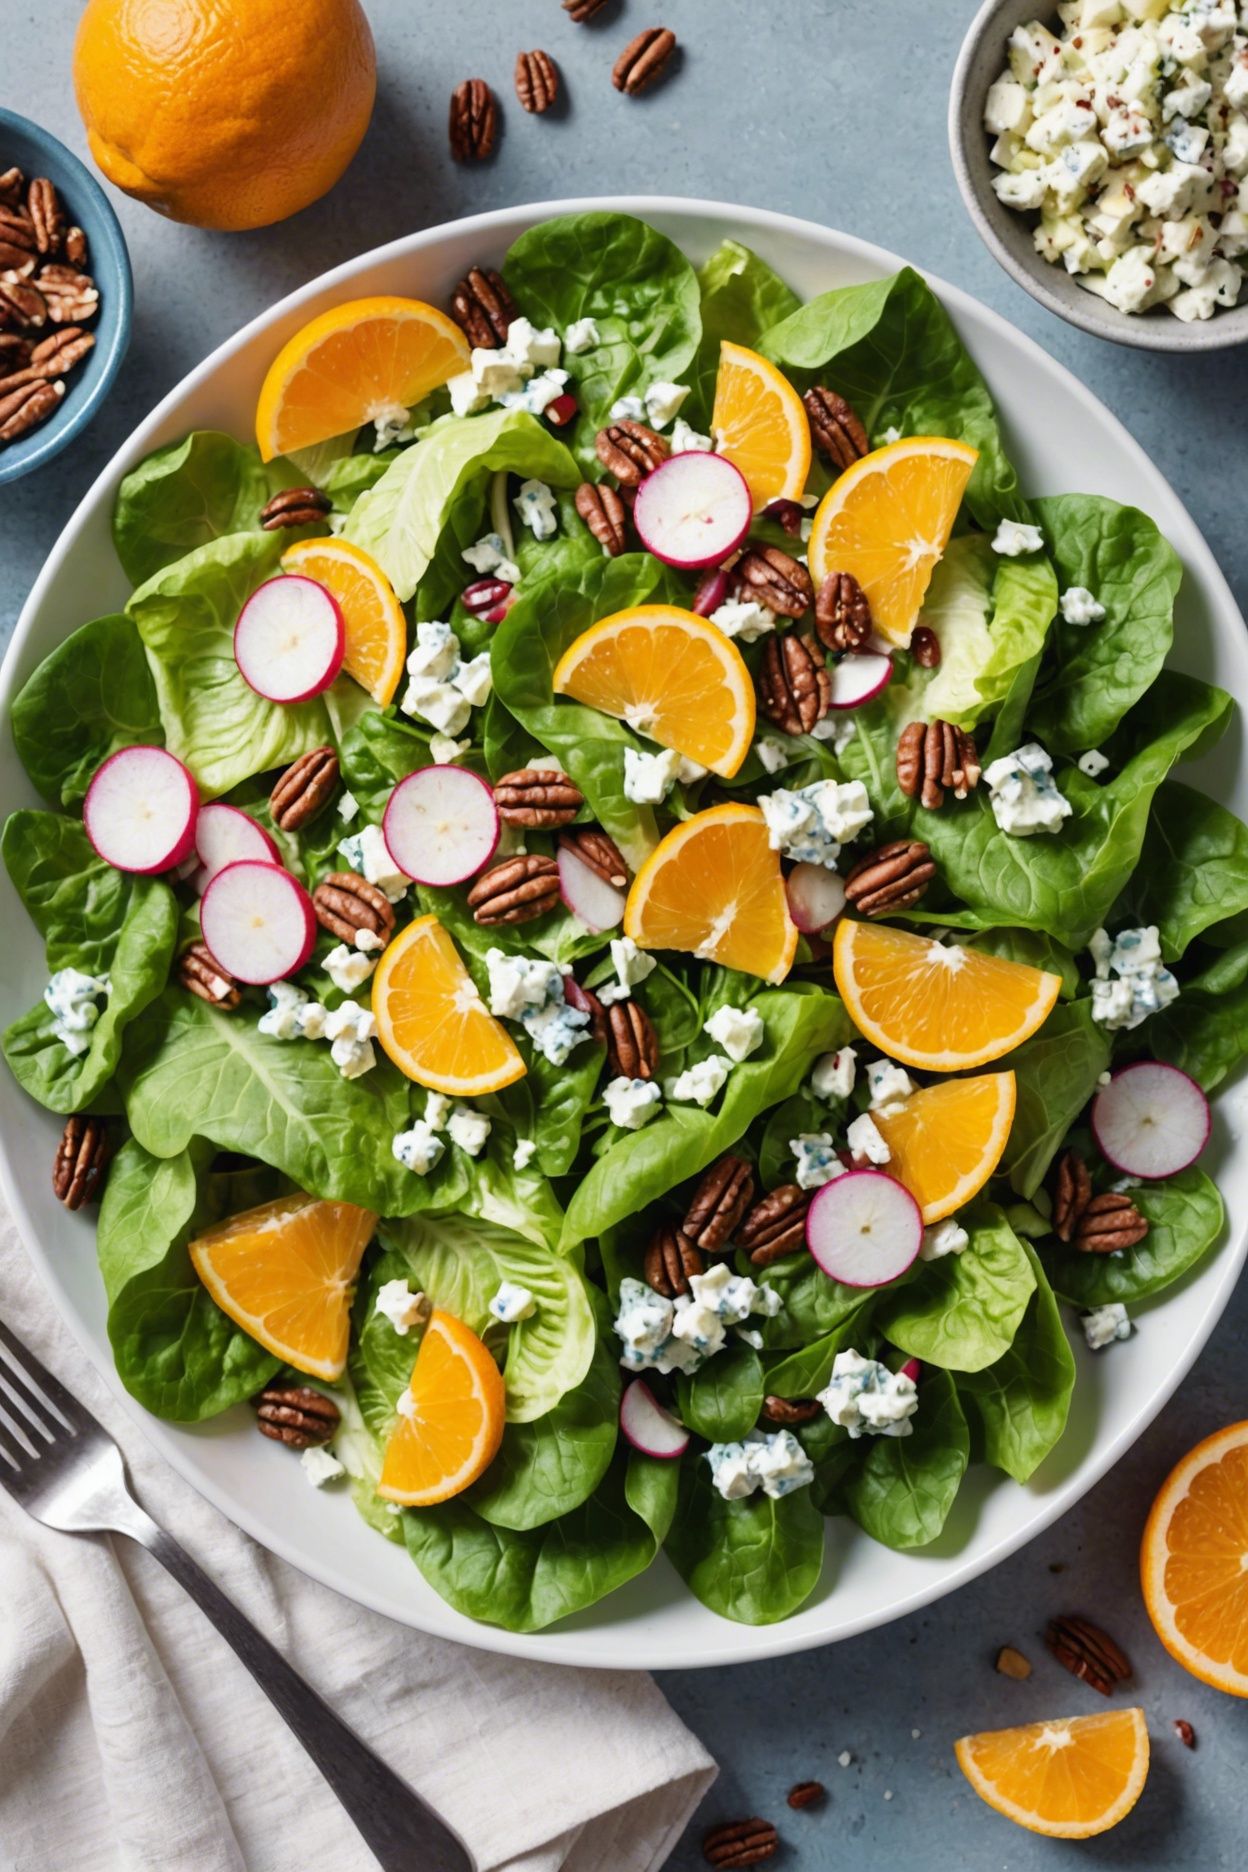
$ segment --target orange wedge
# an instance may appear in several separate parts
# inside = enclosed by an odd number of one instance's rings
[[[373,1213],[347,1203],[322,1201],[297,1193],[235,1215],[191,1241],[188,1251],[197,1274],[218,1306],[262,1346],[302,1372],[330,1381],[340,1376],[346,1364],[353,1281],[377,1220]]]
[[[998,1165],[1009,1136],[1016,1104],[1016,1078],[1012,1071],[941,1082],[912,1094],[895,1113],[872,1112],[875,1123],[890,1149],[889,1173],[902,1182],[919,1204],[925,1225],[955,1213],[983,1187]]]
[[[386,1445],[377,1492],[386,1499],[409,1506],[424,1506],[443,1501],[463,1491],[483,1473],[499,1450],[505,1423],[504,1381],[497,1365],[481,1339],[457,1317],[435,1309],[424,1332],[407,1391],[400,1399],[398,1419]]]
[[[1144,1787],[1149,1767],[1149,1740],[1144,1714],[1138,1707],[1097,1714],[1042,1722],[960,1738],[954,1745],[958,1763],[976,1793],[995,1810],[1032,1832],[1056,1838],[1083,1839],[1108,1831],[1131,1811]]]
[[[755,697],[750,675],[738,649],[718,628],[690,612],[666,605],[643,605],[611,615],[584,631],[561,656],[553,676],[553,690],[623,721],[647,737],[726,778],[734,775],[748,752],[755,726]]]
[[[811,463],[810,425],[800,397],[780,371],[757,352],[725,340],[721,344],[711,428],[717,452],[731,460],[749,484],[756,512],[777,498],[797,498],[803,494]]]
[[[342,436],[372,421],[405,413],[470,363],[469,345],[461,329],[435,307],[414,299],[386,296],[352,300],[319,315],[299,330],[281,349],[265,376],[257,406],[256,435],[263,460]]]
[[[867,593],[876,629],[897,644],[908,643],[933,571],[943,553],[979,452],[957,440],[935,437],[912,437],[872,451],[840,475],[817,509],[808,550],[808,565],[817,586],[831,571],[852,573]]]
[[[329,589],[342,609],[345,627],[344,670],[383,708],[392,700],[403,672],[407,648],[407,631],[404,613],[386,575],[369,554],[347,541],[332,536],[293,543],[282,555],[282,569],[314,579]]]
[[[1146,1606],[1158,1636],[1171,1655],[1192,1674],[1230,1695],[1248,1698],[1248,1421],[1241,1421],[1209,1436],[1189,1452],[1168,1476],[1150,1511],[1141,1546],[1141,1577]]]
[[[770,847],[762,813],[754,806],[732,804],[715,807],[685,820],[664,837],[638,873],[629,892],[624,917],[624,932],[643,948],[683,950],[775,983],[784,979],[793,963],[798,934],[791,920],[777,854]]]
[[[957,1071],[988,1064],[1028,1039],[1046,1020],[1060,992],[1061,979],[1056,975],[954,944],[948,945],[892,925],[841,919],[833,940],[833,965],[837,988],[858,1030],[894,1060],[932,1071]]]
[[[450,936],[433,914],[416,918],[394,938],[383,954],[373,977],[372,1008],[377,1024],[377,1036],[385,1052],[406,1076],[422,1085],[444,1093],[468,1097],[496,1091],[522,1077],[526,1070],[522,1057],[503,1025],[489,1013]]]

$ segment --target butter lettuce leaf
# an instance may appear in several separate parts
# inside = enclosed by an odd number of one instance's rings
[[[11,718],[15,745],[26,772],[40,793],[53,805],[74,809],[83,798],[94,772],[110,754],[127,745],[163,743],[164,736],[155,687],[142,642],[131,618],[116,613],[85,624],[60,643],[35,669],[13,702]]]

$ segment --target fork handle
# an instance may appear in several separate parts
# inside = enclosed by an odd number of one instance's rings
[[[137,1505],[121,1530],[147,1549],[197,1603],[262,1688],[323,1775],[385,1872],[475,1872],[475,1861],[445,1822],[347,1726],[176,1541]]]

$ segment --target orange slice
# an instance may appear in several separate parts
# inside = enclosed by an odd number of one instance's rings
[[[624,931],[643,948],[683,950],[775,983],[784,979],[793,963],[798,934],[791,920],[777,854],[770,847],[763,814],[754,806],[732,804],[715,807],[685,820],[664,837],[635,877],[625,906]]]
[[[1131,1811],[1144,1787],[1149,1767],[1149,1739],[1143,1711],[1137,1707],[1039,1723],[963,1737],[954,1744],[958,1763],[976,1793],[995,1810],[1032,1832],[1058,1838],[1083,1839],[1108,1831]]]
[[[432,914],[415,919],[394,938],[383,954],[373,977],[372,1009],[377,1021],[377,1036],[385,1052],[406,1076],[422,1085],[444,1093],[467,1097],[494,1092],[522,1077],[526,1070],[522,1057],[503,1025],[489,1013],[449,934]]]
[[[456,1317],[435,1309],[424,1332],[409,1385],[399,1402],[399,1416],[385,1448],[378,1493],[388,1500],[410,1506],[425,1506],[445,1500],[463,1491],[483,1473],[499,1450],[505,1423],[504,1381],[497,1365],[481,1339]]]
[[[303,1372],[331,1381],[342,1375],[347,1355],[352,1284],[377,1219],[373,1213],[350,1204],[317,1200],[305,1194],[294,1194],[237,1214],[197,1237],[188,1246],[194,1269],[217,1305],[263,1347]]]
[[[780,371],[759,353],[725,340],[721,344],[711,428],[716,450],[734,463],[749,484],[756,512],[777,498],[797,498],[803,494],[811,463],[810,427],[801,398]]]
[[[817,509],[808,550],[808,565],[817,585],[832,571],[853,573],[866,593],[877,630],[897,644],[908,643],[933,571],[943,553],[979,452],[956,439],[914,436],[871,452],[840,475]]]
[[[1158,1636],[1171,1655],[1192,1674],[1230,1695],[1248,1698],[1248,1420],[1216,1432],[1194,1447],[1169,1474],[1150,1511],[1141,1546],[1141,1577],[1146,1606]]]
[[[833,940],[833,967],[838,990],[859,1031],[893,1059],[932,1071],[956,1071],[988,1064],[1029,1038],[1045,1022],[1060,993],[1061,979],[1057,975],[954,944],[948,945],[895,926],[842,918]]]
[[[344,670],[383,708],[393,699],[403,671],[407,648],[407,632],[404,614],[387,576],[368,553],[347,541],[333,536],[296,542],[282,553],[283,570],[312,578],[329,589],[342,609],[345,627]]]
[[[738,649],[718,628],[690,612],[666,605],[643,605],[611,615],[584,631],[561,656],[553,676],[553,690],[623,721],[647,737],[726,778],[735,774],[748,752],[755,726],[755,695],[749,672]]]
[[[461,329],[434,307],[415,299],[387,296],[351,300],[314,318],[287,341],[268,370],[260,392],[256,418],[257,441],[264,460],[341,436],[377,419],[404,413],[470,363],[470,349]]]
[[[919,1204],[924,1224],[931,1224],[957,1211],[983,1187],[998,1165],[1009,1136],[1016,1104],[1016,1078],[1012,1071],[965,1079],[946,1080],[912,1094],[895,1113],[872,1112],[873,1120],[890,1149],[889,1173],[902,1182]]]

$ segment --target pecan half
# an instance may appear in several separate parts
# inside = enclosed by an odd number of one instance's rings
[[[1146,1237],[1150,1225],[1126,1192],[1108,1191],[1090,1198],[1077,1223],[1074,1239],[1075,1249],[1085,1253],[1112,1253],[1136,1245]]]
[[[494,797],[499,816],[504,822],[528,829],[549,829],[570,824],[584,803],[583,795],[564,773],[557,769],[526,768],[503,775],[494,785]]]
[[[49,379],[65,374],[86,356],[95,345],[95,336],[72,324],[60,328],[34,346],[30,354],[30,368],[43,377]]]
[[[592,534],[610,557],[618,556],[627,549],[627,511],[618,492],[608,485],[585,482],[578,487],[575,496],[575,504],[577,512]]]
[[[669,28],[645,28],[633,38],[617,58],[612,71],[612,83],[617,90],[629,95],[634,95],[658,80],[668,67],[677,46],[676,36]]]
[[[270,807],[275,824],[283,831],[295,831],[311,821],[325,806],[338,784],[340,764],[333,746],[323,746],[300,756],[280,776],[270,795]]]
[[[743,596],[763,605],[777,614],[796,619],[804,616],[814,597],[813,581],[807,568],[782,549],[772,546],[749,547],[738,561],[734,570],[736,579]]]
[[[32,277],[38,264],[38,254],[32,250],[18,246],[7,240],[0,239],[0,281],[11,284],[27,281]]]
[[[870,451],[870,443],[864,427],[851,405],[839,393],[818,385],[806,392],[803,400],[807,413],[813,441],[818,450],[840,470],[844,470]]]
[[[936,870],[926,843],[916,840],[901,840],[885,844],[858,861],[844,880],[846,899],[862,916],[875,917],[908,907],[921,899]]]
[[[39,289],[22,281],[0,280],[0,327],[9,328],[16,327],[40,329],[47,321],[48,311],[46,300]],[[0,257],[0,265],[4,264]]]
[[[488,159],[494,150],[497,132],[497,105],[494,92],[486,82],[477,77],[460,83],[452,93],[449,112],[449,137],[452,156],[458,162],[482,161]]]
[[[911,722],[902,731],[896,749],[896,770],[899,788],[909,798],[917,797],[924,808],[935,810],[942,805],[946,791],[952,791],[957,798],[963,798],[976,787],[981,776],[981,768],[974,740],[968,732],[940,718],[929,723]]]
[[[531,854],[508,857],[480,876],[468,892],[467,901],[476,922],[485,926],[525,922],[540,917],[556,907],[560,900],[558,865],[554,859]]]
[[[29,363],[32,356],[33,348],[30,339],[16,332],[0,331],[0,376],[23,371]]]
[[[609,1006],[606,1012],[607,1066],[609,1077],[651,1080],[658,1067],[659,1047],[656,1033],[648,1015],[638,1002],[631,998]]]
[[[257,1414],[258,1427],[263,1434],[298,1450],[327,1443],[339,1428],[340,1410],[333,1400],[311,1387],[275,1381],[267,1386],[253,1401]]]
[[[511,322],[517,317],[517,308],[501,276],[496,270],[473,266],[457,285],[452,296],[451,312],[474,348],[494,349],[505,345]]]
[[[728,1242],[750,1205],[754,1192],[753,1170],[749,1162],[729,1152],[705,1171],[694,1190],[682,1227],[685,1234],[705,1253],[717,1253]]]
[[[795,1184],[781,1185],[762,1197],[748,1212],[737,1231],[738,1245],[748,1254],[753,1265],[763,1267],[806,1246],[806,1217],[814,1194]]]
[[[607,4],[607,0],[562,0],[562,7],[574,23],[584,23],[590,20]]]
[[[312,485],[281,490],[272,496],[261,509],[259,518],[261,528],[272,531],[323,521],[332,509],[332,498]]]
[[[816,630],[821,641],[832,651],[851,652],[861,649],[870,636],[873,622],[869,601],[857,579],[850,573],[833,572],[823,580],[816,598],[815,610]]]
[[[212,1005],[229,1010],[237,1008],[241,1002],[241,992],[235,980],[218,964],[205,944],[200,941],[191,945],[179,959],[176,973],[180,985],[199,998]]]
[[[696,1247],[678,1227],[665,1223],[655,1231],[645,1251],[643,1272],[646,1283],[655,1291],[670,1299],[690,1291],[690,1276],[703,1274],[705,1262]]]
[[[90,277],[75,268],[59,265],[43,265],[38,274],[36,284],[46,303],[48,319],[57,324],[79,324],[93,317],[98,309],[99,293]]]
[[[0,174],[0,203],[12,208],[20,206],[25,193],[25,176],[18,166],[12,166]],[[597,4],[602,4],[604,0],[597,0]]]
[[[21,209],[12,209],[0,204],[0,242],[29,254],[37,251],[37,236],[34,223],[29,214]]]
[[[1052,1219],[1054,1231],[1061,1242],[1070,1243],[1091,1198],[1091,1180],[1087,1167],[1076,1151],[1068,1149],[1058,1161],[1052,1195]]]
[[[535,114],[544,114],[556,102],[559,90],[558,67],[544,49],[518,53],[516,61],[514,79],[518,100],[525,111]]]
[[[795,631],[767,637],[756,681],[761,712],[780,730],[790,735],[808,734],[831,706],[832,684],[821,648],[812,636],[799,637]]]
[[[628,871],[626,862],[612,839],[598,827],[592,826],[570,827],[559,835],[559,847],[569,847],[602,881],[621,890],[628,884]]]
[[[73,1212],[87,1203],[97,1199],[101,1191],[108,1144],[107,1131],[101,1119],[76,1113],[67,1119],[56,1153],[53,1170],[53,1188],[57,1199]]]
[[[935,631],[927,625],[920,625],[915,627],[911,635],[910,648],[913,659],[918,666],[925,669],[934,669],[940,666],[941,658],[941,648],[940,641]]]
[[[395,909],[379,888],[354,871],[329,873],[316,887],[312,895],[313,908],[319,924],[342,942],[353,946],[358,933],[366,930],[384,943],[393,932],[395,925]]]
[[[816,1779],[795,1784],[787,1795],[787,1803],[791,1809],[801,1810],[822,1802],[826,1797],[826,1787]]]
[[[30,183],[27,195],[27,207],[33,225],[39,253],[47,255],[56,253],[60,246],[65,227],[65,218],[57,190],[47,177],[35,177]]]
[[[63,243],[63,253],[67,263],[81,269],[87,266],[89,254],[87,238],[83,229],[78,226],[71,226],[66,231]]]
[[[65,385],[62,379],[51,382],[40,380],[24,383],[0,397],[0,441],[14,440],[41,424],[56,410],[65,393]]]
[[[822,1413],[822,1406],[816,1398],[788,1399],[769,1394],[764,1398],[761,1413],[763,1420],[777,1427],[793,1428],[812,1422]]]
[[[669,457],[670,446],[667,440],[649,427],[633,419],[622,419],[608,425],[598,433],[595,447],[600,461],[622,486],[633,487]]]
[[[1066,1615],[1053,1618],[1046,1629],[1045,1643],[1055,1659],[1074,1675],[1102,1694],[1108,1696],[1116,1684],[1132,1676],[1130,1662],[1115,1641],[1098,1627],[1082,1617]]]
[[[774,1857],[780,1844],[777,1831],[772,1823],[757,1817],[725,1823],[711,1829],[703,1836],[703,1858],[711,1865],[727,1872],[761,1863]]]

